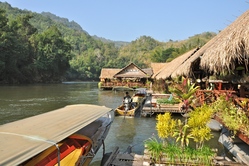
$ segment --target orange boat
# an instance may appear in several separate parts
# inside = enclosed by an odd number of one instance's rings
[[[113,109],[102,106],[80,104],[78,105],[72,105],[53,111],[43,114],[6,124],[0,126],[0,149],[1,153],[0,158],[0,165],[39,166],[53,166],[76,165],[85,166],[89,165],[97,152],[102,145],[108,133],[114,117]]]

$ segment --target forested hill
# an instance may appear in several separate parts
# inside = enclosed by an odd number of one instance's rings
[[[61,23],[69,28],[70,28],[80,31],[87,33],[86,31],[83,31],[82,27],[77,23],[73,21],[70,22],[67,18],[62,18],[55,15],[49,12],[42,12],[41,14],[46,17],[50,18],[54,21]]]
[[[17,8],[13,8],[10,4],[0,2],[0,83],[14,84],[21,83],[35,83],[39,82],[44,83],[59,82],[63,80],[98,80],[102,67],[117,68],[121,68],[133,62],[142,68],[149,67],[151,62],[164,62],[169,61],[183,53],[195,47],[201,46],[217,34],[210,32],[206,32],[194,36],[182,41],[178,41],[160,42],[148,36],[141,36],[137,39],[131,42],[113,41],[95,36],[91,36],[78,24],[65,18],[61,18],[51,13],[43,12],[41,14],[26,10],[21,10]]]

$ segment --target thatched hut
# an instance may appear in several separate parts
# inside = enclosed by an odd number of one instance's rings
[[[217,73],[234,73],[234,72],[238,66],[244,67],[245,71],[248,71],[249,55],[249,10],[243,14],[238,18],[229,26],[221,32],[219,36],[219,40],[214,43],[203,53],[200,64],[200,67],[210,72]]]
[[[233,23],[228,26],[202,47],[192,56],[174,71],[171,76],[174,77],[181,76],[185,76],[200,80],[203,80],[204,76],[208,80],[213,79],[218,80],[222,82],[224,81],[232,83],[233,88],[237,86],[237,84],[245,83],[249,82],[248,76],[249,54],[249,10],[248,10],[234,21]],[[197,75],[196,71],[200,71]]]
[[[238,69],[245,69],[245,73],[248,71],[249,49],[249,11],[247,11],[236,20],[230,25],[218,34],[212,39],[202,47],[190,58],[185,62],[176,70],[172,73],[172,77],[183,76],[181,75],[192,77],[194,76],[194,66],[198,66],[198,67],[209,75],[220,75],[235,74],[236,68],[241,67]]]

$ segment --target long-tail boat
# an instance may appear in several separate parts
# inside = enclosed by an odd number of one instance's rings
[[[114,118],[114,111],[110,108],[103,106],[80,104],[76,105],[71,105],[49,112],[24,119],[9,123],[0,126],[0,165],[41,166],[52,166],[56,165],[60,166],[67,165],[78,165],[85,166],[89,165],[92,160],[99,149],[103,144]]]

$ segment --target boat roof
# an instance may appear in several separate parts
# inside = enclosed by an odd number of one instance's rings
[[[71,105],[52,111],[24,119],[2,125],[0,125],[0,165],[18,165],[43,151],[48,148],[52,146],[76,132],[107,113],[113,109],[103,106],[92,105],[82,104],[76,105]]]

